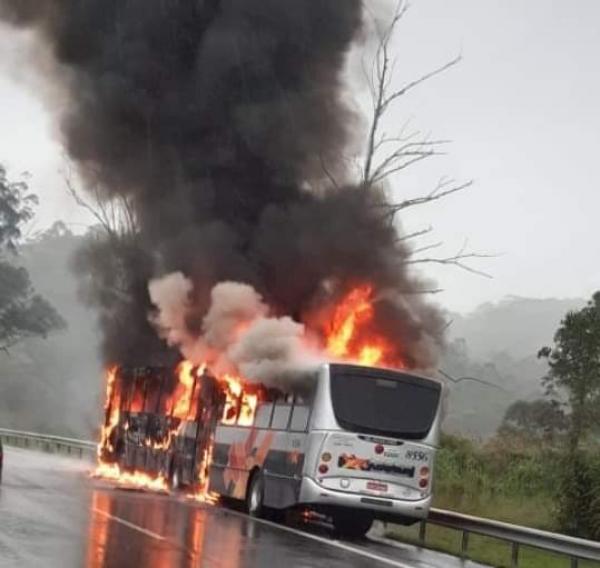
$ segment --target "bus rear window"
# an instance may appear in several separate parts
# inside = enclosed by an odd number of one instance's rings
[[[331,365],[331,392],[333,407],[336,419],[342,428],[352,431],[410,439],[422,439],[428,434],[438,409],[441,390],[441,386],[436,382],[404,373],[339,365]]]

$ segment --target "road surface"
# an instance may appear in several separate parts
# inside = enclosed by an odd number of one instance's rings
[[[240,513],[226,508],[203,505],[184,498],[117,489],[108,484],[89,479],[89,463],[58,456],[5,447],[4,476],[0,489],[0,567],[89,568],[170,568],[213,567],[217,568],[294,567],[421,568],[473,568],[480,565],[408,546],[394,546],[368,541],[359,544],[336,541],[326,529],[317,527],[304,531],[251,519]]]

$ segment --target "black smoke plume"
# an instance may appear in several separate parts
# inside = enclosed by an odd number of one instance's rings
[[[375,326],[396,344],[403,360],[415,367],[430,368],[441,340],[443,321],[437,311],[425,304],[417,293],[420,284],[407,273],[405,261],[411,253],[399,242],[397,232],[382,213],[383,192],[352,184],[344,158],[359,129],[356,115],[344,101],[343,71],[350,48],[363,34],[363,3],[355,0],[0,0],[0,18],[16,26],[34,29],[57,64],[50,80],[59,81],[69,95],[60,120],[65,147],[88,185],[98,188],[104,201],[125,196],[132,205],[139,226],[132,236],[92,238],[75,260],[87,299],[98,308],[104,336],[104,356],[108,362],[140,362],[161,351],[161,344],[147,317],[151,308],[147,287],[150,278],[179,270],[194,282],[192,302],[194,309],[187,322],[190,332],[199,332],[213,286],[223,280],[246,282],[255,287],[278,316],[287,314],[299,319],[359,284],[370,282],[381,300],[377,305]]]

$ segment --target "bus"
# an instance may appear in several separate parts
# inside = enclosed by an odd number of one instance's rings
[[[366,534],[375,519],[403,524],[411,524],[427,516],[432,500],[432,477],[435,453],[439,441],[442,410],[443,387],[440,381],[407,372],[345,364],[323,364],[316,370],[312,387],[294,395],[264,391],[255,405],[239,404],[238,409],[252,407],[252,413],[230,410],[216,426],[212,459],[209,469],[209,489],[225,497],[243,500],[250,515],[259,516],[293,507],[303,507],[328,516],[339,535],[356,538]]]

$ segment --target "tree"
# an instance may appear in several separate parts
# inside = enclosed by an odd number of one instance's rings
[[[543,381],[549,395],[556,396],[562,394],[566,395],[568,411],[568,445],[561,472],[562,481],[558,493],[559,517],[563,529],[578,536],[600,539],[600,467],[597,452],[594,457],[593,448],[588,442],[591,434],[597,426],[600,401],[600,292],[596,292],[589,303],[581,310],[569,312],[563,320],[554,337],[554,347],[543,347],[537,356],[548,361],[549,370]]]
[[[363,71],[371,94],[372,106],[366,147],[363,160],[359,167],[361,174],[361,186],[367,190],[384,186],[392,176],[424,160],[443,154],[450,140],[434,139],[423,135],[418,131],[409,131],[406,124],[398,132],[390,133],[385,131],[384,118],[391,108],[408,94],[425,83],[457,65],[462,59],[460,54],[440,66],[396,88],[392,85],[397,62],[391,51],[391,44],[401,22],[407,13],[410,4],[405,0],[398,0],[393,15],[386,25],[382,25],[372,18],[378,42],[374,60],[369,64],[363,60]],[[393,224],[397,214],[407,209],[428,204],[445,198],[471,187],[474,180],[459,182],[443,176],[431,190],[424,194],[406,198],[398,202],[381,202],[382,214]],[[449,256],[431,255],[430,251],[439,249],[444,242],[436,242],[413,248],[408,264],[437,264],[457,267],[482,276],[489,277],[486,273],[471,266],[469,261],[493,256],[467,250],[466,242],[459,250]],[[405,243],[429,234],[433,231],[432,226],[400,237],[399,241]]]
[[[10,262],[16,257],[19,242],[22,237],[22,226],[33,217],[33,208],[37,202],[36,196],[30,193],[27,183],[23,181],[16,182],[9,180],[5,168],[0,165],[0,349],[5,351],[27,337],[44,337],[53,330],[63,328],[66,324],[53,307],[42,297],[34,292],[27,270]]]
[[[504,416],[499,432],[506,434],[516,433],[520,433],[532,438],[542,438],[551,441],[555,439],[557,433],[566,430],[566,418],[559,402],[552,400],[538,399],[531,401],[520,400],[513,403],[507,410]]]
[[[542,347],[537,356],[548,361],[549,370],[543,381],[548,394],[553,397],[563,392],[567,398],[569,410],[569,452],[577,451],[589,432],[593,429],[598,416],[598,406],[600,402],[600,292],[596,292],[590,302],[580,310],[567,313],[554,337],[554,347]]]

